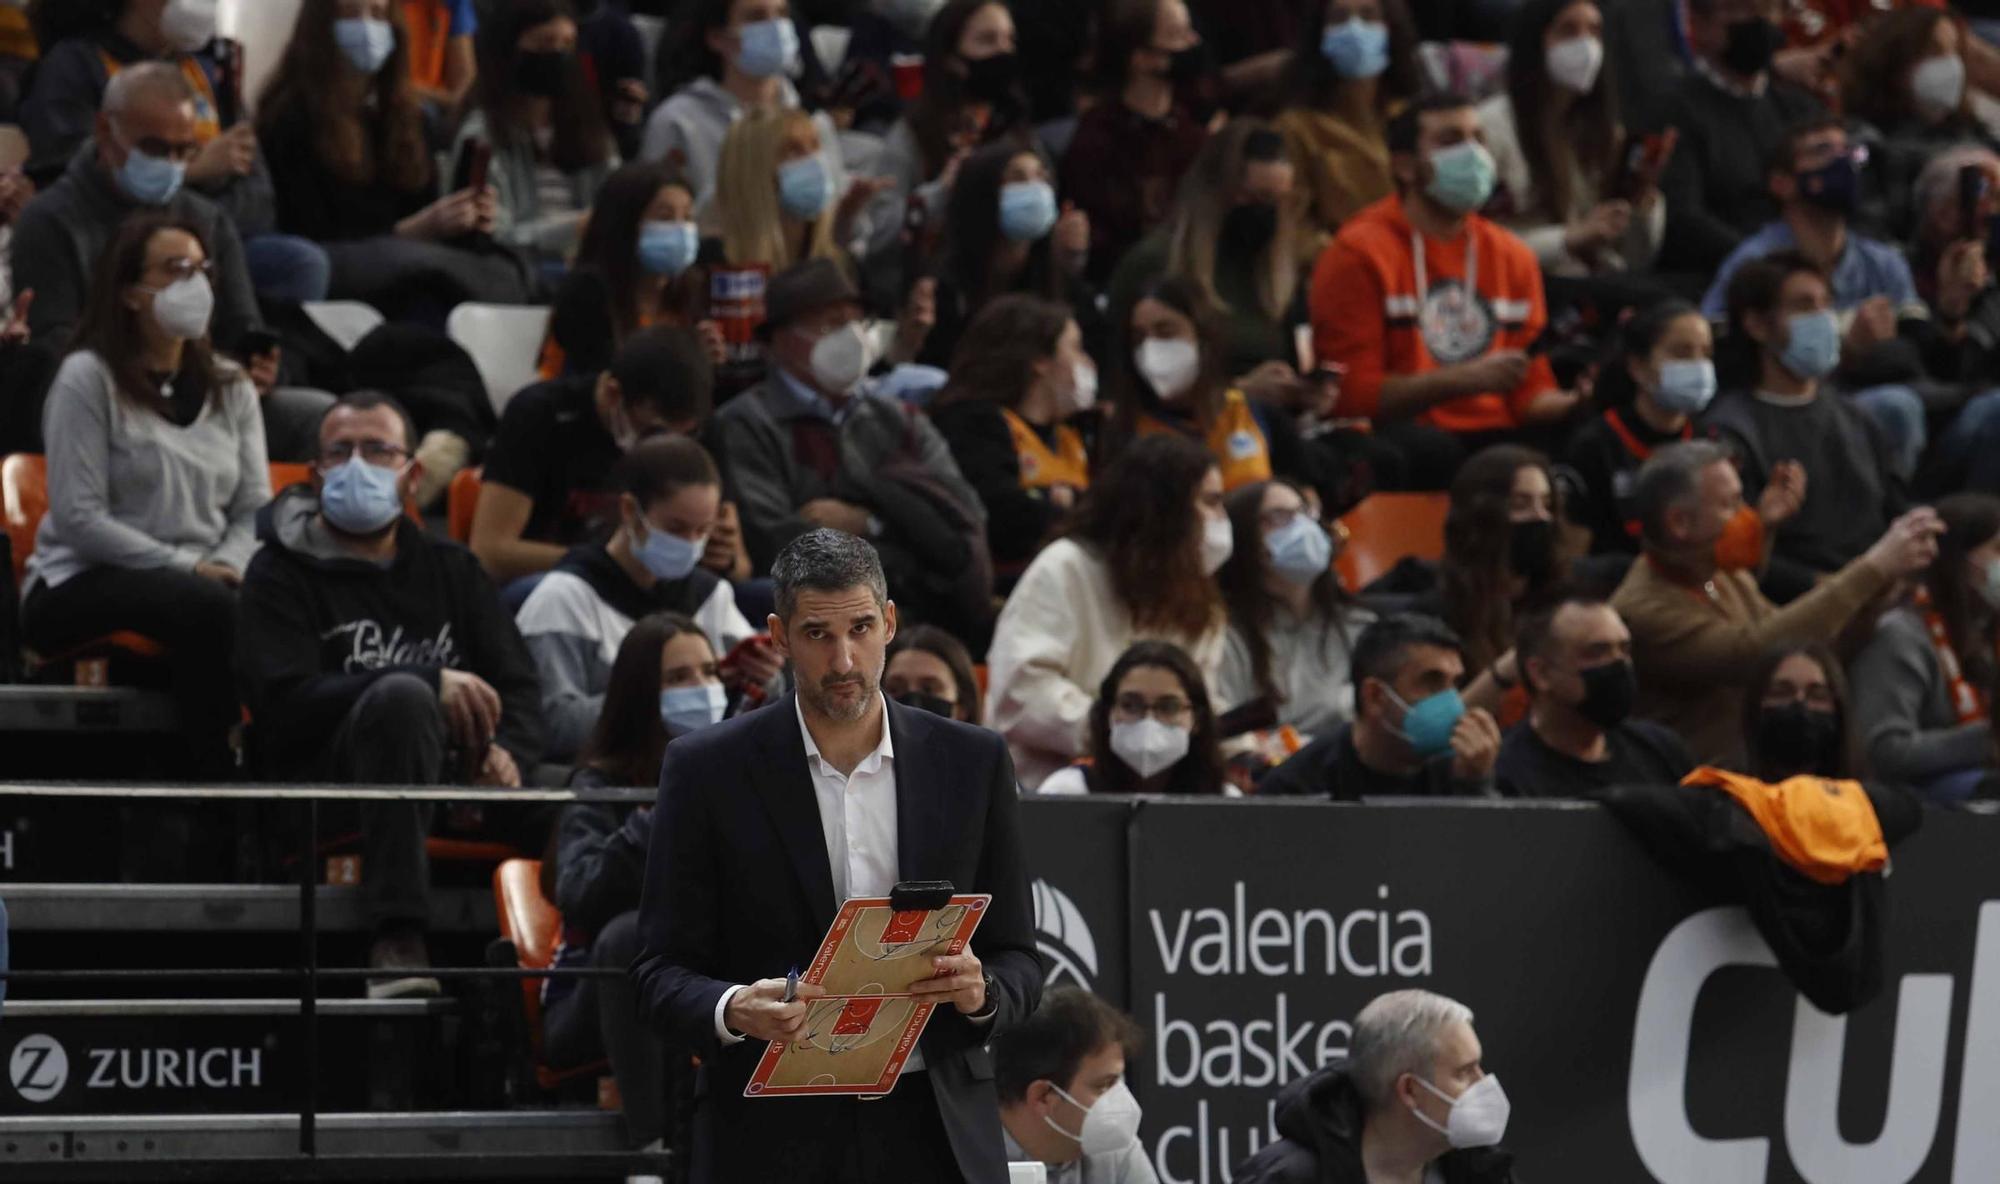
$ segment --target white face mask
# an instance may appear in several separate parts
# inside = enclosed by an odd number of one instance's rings
[[[208,331],[215,301],[212,287],[206,275],[194,273],[153,291],[152,317],[159,328],[169,336],[182,340],[194,340],[204,337]]]
[[[1142,1117],[1141,1106],[1122,1079],[1100,1096],[1094,1105],[1085,1107],[1064,1089],[1051,1083],[1052,1090],[1065,1100],[1083,1110],[1086,1115],[1079,1132],[1072,1132],[1057,1124],[1051,1116],[1045,1115],[1043,1120],[1052,1129],[1080,1144],[1084,1156],[1111,1154],[1129,1148],[1136,1140]]]
[[[865,378],[871,364],[869,344],[860,322],[853,322],[825,335],[813,347],[809,362],[814,380],[825,390],[842,394],[850,392]]]
[[[1233,551],[1233,528],[1230,520],[1226,517],[1205,518],[1201,545],[1204,574],[1213,575],[1227,562]]]
[[[205,47],[216,37],[218,0],[170,0],[161,14],[161,32],[173,48],[183,53],[193,53]]]
[[[1098,390],[1098,373],[1093,363],[1079,359],[1073,366],[1073,385],[1068,414],[1073,415],[1090,411],[1096,405]]]
[[[1580,36],[1562,41],[1548,47],[1545,52],[1545,66],[1552,81],[1575,94],[1587,94],[1593,89],[1603,62],[1604,52],[1602,41],[1596,37]]]
[[[1113,723],[1110,729],[1110,745],[1114,754],[1142,778],[1151,778],[1178,763],[1188,752],[1191,736],[1189,729],[1165,724],[1148,716],[1135,721]]]
[[[1419,1121],[1447,1138],[1450,1145],[1456,1149],[1489,1147],[1498,1144],[1504,1136],[1510,1115],[1510,1103],[1496,1075],[1488,1074],[1454,1099],[1424,1078],[1416,1077],[1418,1083],[1451,1106],[1448,1124],[1441,1127],[1419,1109],[1411,1108]]]
[[[1944,113],[1957,110],[1963,100],[1966,77],[1965,63],[1957,54],[1928,57],[1918,65],[1912,74],[1910,84],[1912,96],[1920,105],[1934,112]]]
[[[1138,347],[1134,356],[1138,370],[1159,398],[1168,403],[1176,401],[1192,387],[1199,373],[1200,357],[1198,348],[1192,341],[1156,338],[1147,340]]]

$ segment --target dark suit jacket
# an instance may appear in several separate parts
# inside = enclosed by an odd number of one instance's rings
[[[726,989],[808,965],[836,913],[832,876],[794,700],[790,696],[763,709],[674,740],[666,753],[639,917],[642,951],[632,967],[642,1007],[670,1043],[699,1053],[695,1181],[774,1180],[769,1167],[795,1139],[829,1139],[846,1101],[808,1098],[746,1099],[741,1094],[766,1046],[755,1039],[720,1048],[713,1019]],[[1000,736],[888,701],[898,805],[899,880],[950,880],[960,892],[991,893],[994,900],[971,943],[995,983],[989,997],[999,1009],[990,1024],[973,1024],[947,1003],[934,1010],[920,1044],[950,1144],[969,1184],[1004,1184],[1007,1174],[987,1039],[1035,1009],[1044,973],[1034,945],[1031,903],[1020,844],[1015,771]]]

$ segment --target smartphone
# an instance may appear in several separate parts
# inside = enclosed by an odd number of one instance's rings
[[[473,140],[470,150],[471,154],[466,186],[476,194],[484,191],[487,185],[492,155],[491,145],[483,140]]]
[[[227,129],[234,127],[241,113],[241,90],[243,82],[243,44],[235,39],[223,38],[215,42],[215,54],[218,75],[215,89],[218,119],[221,127]]]
[[[1980,215],[1980,208],[1987,191],[1987,179],[1984,167],[1978,164],[1960,166],[1957,177],[1957,188],[1960,222],[1960,238],[1978,237],[1982,233],[1983,221]]]

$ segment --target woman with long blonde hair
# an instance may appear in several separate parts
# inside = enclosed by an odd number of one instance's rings
[[[836,202],[832,176],[817,127],[810,116],[798,109],[769,109],[750,112],[737,121],[723,141],[713,211],[720,230],[723,262],[732,269],[762,264],[774,273],[807,259],[829,258],[852,270],[846,251],[841,246],[843,225],[851,222],[858,209],[854,202]]]

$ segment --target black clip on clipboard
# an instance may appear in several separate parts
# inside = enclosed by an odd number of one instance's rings
[[[952,882],[947,880],[930,881],[905,881],[897,883],[892,889],[889,896],[891,908],[898,912],[917,910],[933,911],[947,907],[956,891]]]

